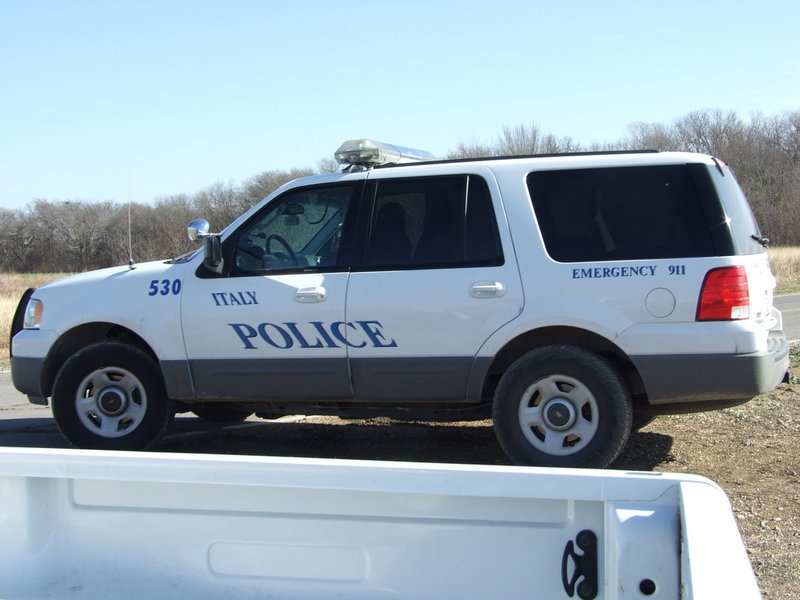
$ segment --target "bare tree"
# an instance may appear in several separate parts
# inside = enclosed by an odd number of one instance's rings
[[[628,126],[629,136],[622,145],[624,148],[634,150],[655,150],[664,151],[680,149],[680,145],[675,139],[674,132],[668,127],[662,124],[654,124],[638,122]]]
[[[36,237],[31,226],[31,220],[26,217],[23,212],[6,209],[0,209],[0,271],[10,272],[25,271],[30,268],[30,256],[35,244]]]
[[[474,158],[500,156],[516,156],[583,151],[583,146],[571,137],[558,137],[552,134],[543,134],[538,125],[531,123],[504,127],[498,137],[497,142],[493,145],[488,145],[479,141],[465,142],[459,142],[455,150],[448,153],[448,158]]]
[[[476,158],[492,156],[496,153],[496,149],[477,141],[468,142],[464,141],[460,141],[454,150],[450,151],[447,155],[448,159]]]
[[[246,208],[249,208],[264,198],[282,185],[298,178],[314,174],[313,170],[309,169],[293,169],[289,171],[275,170],[267,171],[255,176],[246,182],[243,187],[243,196],[246,200]]]
[[[536,124],[519,124],[512,127],[507,126],[503,127],[496,149],[496,154],[509,156],[514,155],[529,155],[541,153],[543,144],[542,135],[539,128]]]
[[[317,161],[317,167],[316,171],[321,174],[332,173],[336,173],[342,170],[342,166],[333,158],[329,157],[328,158],[324,158]]]

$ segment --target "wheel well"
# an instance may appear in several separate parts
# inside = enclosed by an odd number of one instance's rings
[[[598,353],[607,359],[622,377],[635,405],[648,403],[644,384],[636,368],[627,355],[611,341],[590,331],[569,327],[547,327],[524,333],[506,344],[495,356],[485,378],[482,396],[485,400],[493,398],[495,390],[501,377],[516,360],[533,349],[551,344],[567,344]]]
[[[106,340],[111,340],[125,342],[140,349],[157,361],[157,357],[147,342],[131,330],[113,323],[98,322],[80,325],[64,333],[53,345],[48,355],[43,372],[42,388],[47,397],[51,394],[56,375],[68,358],[82,348],[91,344]]]

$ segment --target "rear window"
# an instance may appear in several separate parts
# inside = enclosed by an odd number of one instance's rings
[[[735,254],[759,254],[767,251],[765,242],[761,244],[758,240],[762,235],[750,206],[736,179],[732,170],[726,166],[721,166],[721,169],[709,169],[712,180],[716,185],[719,193],[725,200],[725,224],[733,241]]]
[[[664,166],[626,167],[545,171],[532,172],[526,180],[547,251],[553,259],[562,262],[576,262],[712,256],[716,254],[714,241],[710,232],[703,204],[685,164]]]

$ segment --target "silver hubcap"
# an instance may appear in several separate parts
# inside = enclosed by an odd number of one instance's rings
[[[115,367],[105,367],[92,372],[84,378],[76,392],[75,405],[78,416],[82,424],[91,432],[104,438],[116,438],[129,434],[141,424],[147,409],[147,398],[145,390],[138,378],[127,370]]]
[[[558,397],[547,402],[542,412],[543,421],[548,428],[557,431],[565,431],[571,428],[574,424],[577,418],[575,408],[569,400],[564,398]]]
[[[98,406],[103,413],[109,416],[115,416],[124,412],[128,404],[128,399],[125,391],[115,386],[112,386],[101,391],[98,400]]]
[[[538,450],[553,456],[563,456],[573,454],[584,448],[593,439],[598,427],[598,408],[596,400],[590,390],[577,379],[563,375],[550,375],[535,382],[526,389],[520,401],[518,417],[521,429],[527,440]]]

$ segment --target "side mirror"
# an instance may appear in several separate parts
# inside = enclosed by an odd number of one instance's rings
[[[187,233],[190,240],[195,242],[207,237],[209,235],[210,225],[208,221],[204,219],[197,219],[190,222],[187,228]]]
[[[220,239],[218,235],[207,235],[204,239],[204,257],[203,264],[210,270],[217,273],[221,273],[223,260]]]
[[[203,264],[209,270],[216,273],[221,273],[223,262],[221,244],[219,234],[210,233],[210,225],[208,221],[204,219],[197,219],[190,222],[187,228],[187,233],[190,240],[196,242],[202,241],[204,244],[204,257]]]

